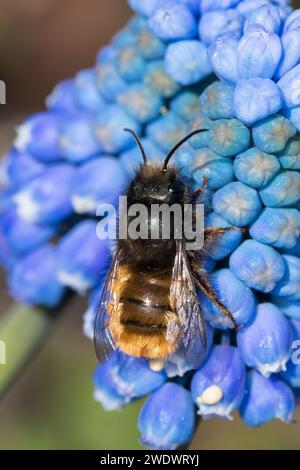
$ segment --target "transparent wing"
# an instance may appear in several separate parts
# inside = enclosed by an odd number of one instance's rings
[[[205,323],[198,298],[196,289],[187,254],[182,240],[178,240],[172,275],[170,290],[170,302],[171,306],[177,313],[179,317],[181,328],[181,334],[176,354],[184,355],[189,363],[198,367],[204,358],[206,351],[206,332]]]
[[[114,287],[117,277],[120,261],[120,251],[118,248],[117,250],[112,263],[105,283],[103,289],[99,303],[94,325],[94,342],[96,354],[100,363],[108,359],[112,352],[117,348],[108,327],[109,315],[107,311],[107,307],[109,303],[113,309],[117,305],[118,299],[114,298],[113,292],[115,291]]]

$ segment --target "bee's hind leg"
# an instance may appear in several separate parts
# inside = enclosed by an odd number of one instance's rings
[[[231,231],[237,231],[243,233],[245,233],[245,229],[242,227],[231,226],[227,227],[206,227],[204,230],[204,236],[206,241],[215,241],[219,238],[224,234]]]
[[[205,296],[213,302],[218,309],[222,312],[224,316],[230,320],[234,326],[234,328],[238,330],[239,328],[233,316],[230,311],[226,308],[218,298],[216,294],[210,284],[207,278],[202,275],[196,271],[194,269],[193,271],[193,275],[197,285],[199,289],[203,292]]]

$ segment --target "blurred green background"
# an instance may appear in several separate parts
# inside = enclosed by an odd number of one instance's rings
[[[82,315],[86,307],[85,299],[77,297],[68,307],[64,316],[60,318],[46,344],[0,402],[0,449],[139,449],[138,434],[136,422],[141,402],[128,407],[123,412],[105,413],[92,397],[93,390],[90,376],[96,364],[92,343],[81,335]],[[112,35],[124,24],[131,14],[124,0],[28,0],[0,0],[0,78],[7,84],[7,104],[0,107],[0,154],[7,150],[14,134],[14,127],[25,115],[43,107],[44,99],[58,81],[73,75],[78,70],[92,65],[98,49],[109,42]],[[300,424],[288,425],[275,422],[254,430],[247,429],[237,416],[233,422],[214,420],[202,422],[192,444],[191,449],[300,449]],[[4,275],[0,274],[0,320],[11,302],[6,291]],[[294,6],[300,5],[300,1],[295,1]]]

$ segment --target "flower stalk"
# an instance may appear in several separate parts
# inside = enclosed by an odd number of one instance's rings
[[[5,349],[5,355],[6,363],[0,365],[0,399],[20,375],[32,358],[44,343],[56,320],[62,311],[61,309],[53,312],[44,308],[33,307],[29,307],[19,304],[13,304],[9,309],[0,323],[0,339]]]

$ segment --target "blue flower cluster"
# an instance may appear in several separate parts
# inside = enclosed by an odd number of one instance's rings
[[[300,363],[293,349],[294,341],[300,339],[300,137],[300,10],[290,13],[287,0],[128,0],[137,15],[113,38],[112,43],[99,52],[95,66],[58,85],[47,99],[47,110],[29,117],[19,128],[12,147],[5,157],[1,172],[4,188],[0,196],[0,262],[7,271],[9,289],[13,297],[28,304],[58,305],[69,288],[81,293],[89,292],[89,307],[84,316],[84,333],[92,338],[94,318],[112,250],[110,242],[97,239],[95,210],[101,201],[114,203],[132,176],[141,156],[123,127],[131,128],[140,135],[149,159],[160,159],[189,131],[203,127],[208,131],[194,137],[177,152],[176,160],[186,178],[196,187],[208,176],[206,225],[212,227],[242,227],[245,232],[229,231],[211,248],[205,264],[218,297],[231,312],[239,326],[238,333],[209,299],[201,294],[200,303],[207,322],[208,344],[205,362],[195,371],[187,358],[175,354],[166,362],[133,358],[116,351],[106,363],[97,366],[94,374],[95,398],[108,410],[118,409],[139,398],[149,395],[142,408],[138,422],[142,444],[157,449],[174,449],[190,440],[194,431],[197,412],[202,418],[217,417],[230,419],[237,410],[247,426],[257,426],[276,418],[291,423],[295,407],[295,396],[300,384]]]

